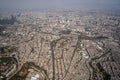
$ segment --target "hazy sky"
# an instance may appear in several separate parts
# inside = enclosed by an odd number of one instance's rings
[[[53,8],[51,9],[57,8],[61,8],[65,9],[63,8],[72,9],[70,8],[75,9],[80,9],[89,8],[87,9],[91,8],[89,9],[104,8],[110,9],[113,8],[120,8],[120,0],[0,0],[0,8],[7,8],[14,9],[18,8],[23,9],[42,9],[46,8],[50,9]]]

